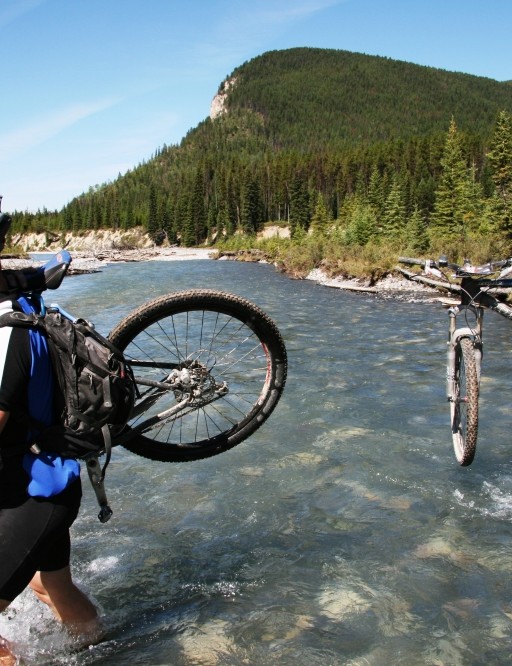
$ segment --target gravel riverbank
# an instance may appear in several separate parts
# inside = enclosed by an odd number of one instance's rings
[[[219,256],[217,251],[206,248],[165,247],[167,248],[148,248],[129,250],[102,250],[98,252],[72,251],[72,263],[70,267],[69,274],[93,273],[99,271],[108,264],[122,262],[155,261],[179,261],[205,259],[224,259],[228,257]],[[376,294],[396,298],[406,298],[411,301],[416,297],[423,299],[440,295],[437,290],[396,275],[389,275],[374,284],[370,284],[369,280],[338,277],[331,278],[319,269],[314,269],[307,275],[305,279],[314,281],[321,285],[332,288]],[[37,253],[41,255],[37,261],[33,259],[1,258],[1,264],[3,268],[17,269],[44,264],[42,257],[47,253]],[[53,254],[48,252],[48,258]]]

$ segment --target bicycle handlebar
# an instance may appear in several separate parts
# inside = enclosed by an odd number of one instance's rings
[[[456,277],[473,276],[482,276],[489,275],[496,272],[500,268],[506,270],[502,270],[500,277],[503,277],[512,271],[512,258],[490,262],[482,265],[473,266],[469,260],[464,260],[464,264],[461,265],[449,262],[445,256],[441,256],[438,260],[431,260],[403,257],[399,257],[399,262],[404,264],[421,266],[426,269],[434,268],[437,269],[447,268],[454,271]]]

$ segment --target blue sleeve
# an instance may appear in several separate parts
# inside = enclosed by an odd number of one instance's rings
[[[48,426],[54,424],[53,395],[53,372],[46,339],[42,334],[35,330],[30,330],[31,363],[30,380],[28,384],[28,403],[30,415],[39,422]]]

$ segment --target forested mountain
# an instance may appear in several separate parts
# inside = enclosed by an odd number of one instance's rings
[[[226,107],[231,110],[254,112],[262,117],[266,137],[274,146],[316,151],[321,146],[337,149],[358,144],[422,136],[447,130],[450,119],[454,116],[460,128],[472,134],[486,136],[495,122],[497,109],[510,108],[512,101],[512,86],[489,79],[435,69],[389,59],[341,51],[305,48],[267,53],[236,69],[226,81],[237,81],[229,90]]]
[[[217,101],[223,111],[192,129],[179,145],[160,147],[152,158],[115,180],[74,198],[62,211],[14,214],[14,233],[29,229],[58,231],[109,228],[129,229],[143,224],[154,239],[192,245],[227,238],[241,231],[252,235],[267,222],[288,223],[295,238],[313,229],[334,233],[341,242],[363,244],[374,238],[419,238],[430,232],[451,235],[490,233],[508,228],[509,182],[503,174],[503,161],[512,174],[511,84],[382,58],[335,50],[297,48],[288,50],[268,52],[236,68],[220,85]],[[447,183],[448,169],[457,182]],[[505,142],[505,157],[498,144]],[[458,192],[456,201],[450,187]]]

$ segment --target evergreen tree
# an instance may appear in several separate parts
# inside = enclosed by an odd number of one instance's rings
[[[358,197],[356,197],[351,207],[346,235],[346,243],[361,246],[365,246],[375,234],[376,224],[375,212],[372,206]]]
[[[381,214],[386,197],[386,179],[382,176],[378,167],[374,166],[371,173],[368,188],[368,196],[367,196],[369,204],[373,206],[378,216]]]
[[[204,164],[199,164],[196,171],[192,194],[190,201],[190,214],[194,232],[194,239],[191,245],[198,245],[206,238],[207,220],[205,204],[204,169]]]
[[[311,228],[317,233],[325,234],[328,230],[330,219],[325,203],[324,199],[320,191],[318,193],[315,208],[311,220]]]
[[[213,242],[214,236],[216,234],[217,220],[217,210],[213,205],[208,208],[207,223],[207,243],[210,244]]]
[[[228,220],[226,227],[226,235],[229,237],[233,235],[239,225],[239,213],[237,189],[235,175],[229,174],[226,190],[226,200],[225,198]]]
[[[463,152],[461,139],[454,119],[452,119],[446,139],[443,155],[441,161],[442,172],[437,190],[434,210],[431,220],[431,233],[433,237],[448,240],[462,240],[467,232],[467,220],[472,211],[471,190],[471,182],[469,172]]]
[[[122,225],[123,230],[127,230],[132,228],[135,224],[134,217],[133,203],[131,199],[127,201],[125,213],[123,217],[121,227]]]
[[[495,187],[494,208],[499,228],[505,233],[508,239],[512,239],[512,118],[507,112],[501,111],[498,116],[493,136],[487,157],[492,169],[492,177]]]
[[[112,227],[112,211],[111,198],[107,193],[104,197],[103,210],[102,227],[107,229]]]
[[[165,202],[162,197],[157,197],[157,202],[156,225],[156,231],[153,237],[154,245],[160,246],[163,244],[166,238],[165,223]]]
[[[302,235],[308,230],[310,222],[310,199],[307,187],[301,177],[295,177],[292,186],[290,198],[290,233],[292,237],[298,237]]]
[[[73,210],[73,219],[72,228],[74,232],[81,230],[83,227],[83,219],[81,206],[80,201],[76,201]]]
[[[396,176],[393,181],[392,186],[385,202],[382,221],[382,233],[388,239],[398,244],[403,238],[406,225],[406,212],[403,193],[399,180]]]
[[[148,209],[147,224],[147,231],[149,236],[154,243],[156,239],[158,234],[159,229],[158,222],[158,207],[156,189],[154,185],[152,184],[149,189]]]
[[[73,217],[71,205],[67,205],[64,211],[64,230],[69,231],[73,230]]]
[[[233,235],[233,230],[230,226],[230,220],[229,215],[228,208],[225,202],[226,201],[222,201],[218,209],[215,224],[217,231],[217,236],[220,240],[225,236]]]
[[[429,247],[429,240],[426,225],[418,206],[416,206],[413,211],[412,215],[406,227],[406,241],[407,247],[413,251],[422,254],[426,253]]]
[[[190,202],[183,196],[180,203],[180,214],[181,236],[181,245],[188,247],[193,247],[196,243],[196,235],[195,226],[192,214]]]
[[[171,244],[175,244],[177,240],[177,235],[173,217],[173,207],[170,198],[168,198],[163,205],[162,227],[165,234],[170,245]]]
[[[244,183],[242,194],[241,219],[241,228],[245,233],[254,234],[263,227],[264,220],[263,205],[258,184],[252,177],[247,176]]]

